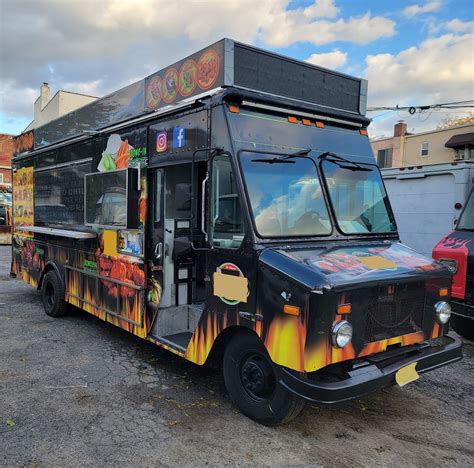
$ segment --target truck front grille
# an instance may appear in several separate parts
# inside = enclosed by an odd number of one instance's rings
[[[416,332],[421,330],[422,326],[425,298],[425,287],[424,282],[412,282],[410,283],[400,283],[388,286],[374,288],[376,293],[373,302],[369,305],[365,330],[365,341],[368,343],[384,339]]]

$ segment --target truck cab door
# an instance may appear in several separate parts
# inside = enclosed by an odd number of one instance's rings
[[[206,271],[209,286],[207,290],[207,302],[216,312],[236,308],[233,312],[255,313],[256,277],[256,256],[247,235],[248,229],[244,214],[241,194],[239,189],[234,165],[230,154],[222,153],[213,157],[210,166],[210,175],[208,193],[208,221],[207,226],[209,241],[212,248],[207,252]]]

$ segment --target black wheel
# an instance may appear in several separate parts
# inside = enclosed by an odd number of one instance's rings
[[[64,287],[58,275],[55,271],[52,270],[47,272],[43,279],[42,288],[42,298],[44,309],[46,314],[52,317],[60,317],[66,314],[67,310],[67,303],[64,301],[65,293]]]
[[[269,426],[281,424],[288,422],[297,416],[304,407],[304,401],[292,394],[279,383],[279,367],[272,362],[265,348],[257,337],[249,333],[241,333],[232,338],[225,350],[223,362],[223,371],[226,388],[233,402],[245,415],[258,422]]]
[[[474,319],[471,319],[452,314],[450,321],[451,326],[453,330],[461,336],[465,338],[470,340],[474,340]]]

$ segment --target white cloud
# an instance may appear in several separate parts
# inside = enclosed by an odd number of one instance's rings
[[[474,33],[474,21],[462,21],[458,19],[454,19],[450,21],[445,23],[444,22],[444,27],[449,30],[456,32],[469,32]]]
[[[369,89],[368,102],[369,106],[413,106],[468,100],[474,96],[474,58],[472,52],[473,34],[446,34],[436,38],[431,38],[423,42],[417,47],[410,47],[396,55],[388,54],[369,55],[366,59],[367,66],[364,75],[369,81]],[[435,127],[438,120],[447,116],[436,111],[429,114],[416,114],[412,119],[417,126],[417,130]],[[390,123],[401,118],[409,118],[405,111],[388,115]],[[380,121],[374,124],[372,128],[381,131],[382,126]],[[459,109],[459,116],[464,113]],[[385,125],[389,122],[384,120]]]
[[[309,42],[316,45],[321,45],[337,41],[351,42],[358,44],[366,44],[382,37],[389,37],[395,34],[395,23],[391,20],[382,16],[376,16],[372,17],[370,13],[356,17],[351,17],[347,20],[340,18],[336,21],[319,20],[308,22],[303,9],[288,11],[283,11],[262,27],[263,38],[267,44],[276,47],[284,47],[299,42]]]
[[[315,17],[324,18],[332,18],[336,17],[340,10],[340,9],[335,6],[334,0],[316,0],[313,4],[307,7],[303,11],[304,15],[309,18],[317,18]]]
[[[369,13],[349,18],[342,18],[334,0],[316,0],[305,7],[288,9],[291,0],[182,0],[178,3],[167,0],[83,0],[79,1],[43,0],[0,1],[2,13],[0,19],[0,89],[14,89],[15,100],[6,92],[0,95],[0,110],[7,115],[20,115],[28,109],[26,116],[32,115],[32,93],[36,98],[38,86],[44,81],[49,82],[53,90],[65,89],[101,96],[129,83],[134,77],[142,77],[223,37],[229,37],[246,43],[256,43],[264,47],[285,47],[302,41],[317,44],[327,44],[337,40],[362,44],[395,34],[395,22],[382,16],[373,16]]]
[[[337,49],[329,53],[312,54],[310,57],[306,59],[306,62],[324,67],[330,69],[336,69],[342,66],[346,63],[347,59],[347,53],[341,51]]]
[[[100,91],[102,83],[102,80],[92,80],[94,81],[82,82],[64,82],[62,85],[62,90],[97,97],[102,93]]]
[[[336,17],[339,11],[333,0],[316,0],[309,7],[287,10],[290,0],[209,0],[202,2],[182,0],[178,9],[175,3],[168,0],[103,0],[99,2],[95,0],[70,1],[50,0],[24,0],[20,2],[8,2],[2,13],[2,60],[14,64],[29,62],[29,67],[45,63],[46,59],[52,61],[79,59],[89,60],[99,57],[103,60],[110,60],[124,55],[133,47],[151,40],[155,43],[155,53],[149,52],[149,59],[155,62],[160,55],[175,55],[170,44],[185,44],[189,52],[223,37],[229,37],[246,42],[259,42],[272,46],[287,46],[303,41],[318,44],[325,44],[336,40],[364,44],[380,38],[393,35],[395,30],[394,22],[382,16],[371,16],[369,12],[361,16],[328,20]],[[2,67],[1,74],[9,73],[10,67]]]
[[[474,93],[474,67],[472,51],[473,35],[469,34],[456,35],[446,34],[439,37],[429,39],[421,43],[419,47],[410,47],[396,55],[388,54],[369,55],[366,59],[367,67],[365,71],[365,77],[369,80],[371,105],[387,104],[389,99],[392,103],[394,99],[399,103],[418,98],[429,98],[431,102],[442,102],[442,100],[455,100],[460,97],[464,99],[470,99]],[[396,88],[397,95],[393,96]]]
[[[8,111],[9,116],[17,118],[22,117],[31,113],[33,108],[33,104],[38,96],[38,91],[32,87],[28,87],[20,88],[16,87],[13,80],[6,80],[1,82],[0,91],[0,111],[3,112]],[[39,84],[38,85],[38,89],[39,91]]]
[[[407,7],[403,10],[403,14],[408,17],[412,17],[419,14],[426,13],[434,12],[440,9],[442,5],[441,1],[436,0],[434,1],[430,1],[422,5],[416,5],[418,4],[411,5]]]

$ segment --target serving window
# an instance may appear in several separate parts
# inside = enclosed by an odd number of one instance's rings
[[[67,167],[48,169],[42,169],[35,172],[34,179],[34,207],[35,225],[40,226],[82,226],[84,218],[84,177],[91,169],[91,165],[89,161],[86,163]]]
[[[87,174],[85,178],[85,224],[91,226],[135,229],[138,225],[139,220],[138,211],[138,201],[139,197],[138,186],[138,175],[136,169],[125,169],[120,170]]]

